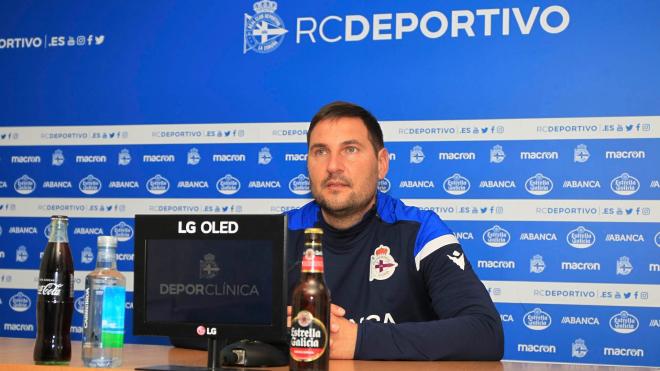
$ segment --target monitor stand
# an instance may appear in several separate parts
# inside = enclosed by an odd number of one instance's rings
[[[223,360],[222,350],[227,344],[227,338],[208,337],[208,354],[206,367],[178,365],[159,365],[138,367],[134,370],[155,371],[246,371],[252,370],[240,364],[240,360],[233,359],[233,362],[238,364],[227,366],[222,366]],[[247,341],[243,341],[231,344],[229,348],[240,348],[240,350],[247,348],[252,349],[263,357],[255,357],[264,365],[284,365],[288,363],[285,355],[278,349],[269,344],[253,341]],[[258,369],[251,369],[257,371],[264,371],[268,370],[261,367]],[[261,365],[246,365],[249,367],[259,366]]]

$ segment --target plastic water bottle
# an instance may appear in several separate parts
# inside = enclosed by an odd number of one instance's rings
[[[82,347],[82,359],[85,367],[117,367],[121,365],[124,333],[125,305],[125,290],[126,284],[125,277],[117,271],[116,256],[117,238],[110,236],[98,236],[98,251],[96,269],[86,276],[85,283],[85,292]]]

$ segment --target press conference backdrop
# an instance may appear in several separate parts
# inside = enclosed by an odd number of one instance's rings
[[[68,214],[76,275],[73,338],[81,336],[82,279],[95,265],[96,235],[118,236],[118,266],[129,278],[127,329],[132,325],[133,216],[138,213],[281,213],[310,201],[305,139],[308,122],[320,105],[336,100],[349,100],[367,107],[381,120],[392,167],[379,189],[411,204],[438,213],[455,232],[501,313],[506,335],[505,358],[513,360],[660,366],[660,88],[660,38],[658,1],[373,1],[302,2],[269,1],[103,1],[5,1],[0,4],[0,125],[0,337],[35,337],[36,278],[50,214]],[[133,337],[128,330],[127,342],[158,342],[163,339]],[[367,320],[389,321],[384,314]]]

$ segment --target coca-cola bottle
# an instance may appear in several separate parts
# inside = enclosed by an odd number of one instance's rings
[[[74,281],[74,271],[72,258],[67,235],[68,218],[64,216],[51,216],[49,239],[41,261],[37,293],[37,336],[34,349],[33,358],[36,364],[68,364],[71,358],[70,329],[73,309]]]

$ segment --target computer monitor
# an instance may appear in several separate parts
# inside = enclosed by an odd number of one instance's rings
[[[133,330],[135,335],[158,335],[174,337],[207,337],[209,341],[209,367],[217,366],[219,358],[218,349],[229,340],[247,339],[271,343],[286,343],[286,248],[287,224],[285,215],[243,215],[135,215],[134,317]]]

